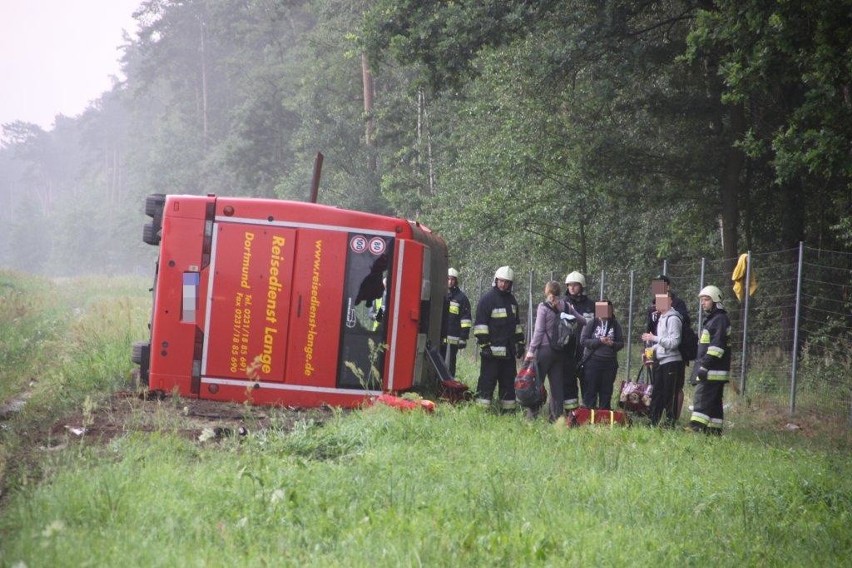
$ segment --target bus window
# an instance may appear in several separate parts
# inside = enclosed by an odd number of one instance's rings
[[[388,308],[392,299],[389,295],[391,288],[389,273],[390,261],[393,257],[394,238],[365,234],[349,234],[350,245],[347,254],[344,286],[339,365],[337,387],[342,388],[354,388],[370,390],[382,390],[385,354],[387,348]]]

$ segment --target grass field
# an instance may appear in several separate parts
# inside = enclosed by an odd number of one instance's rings
[[[467,406],[439,405],[434,415],[376,407],[352,412],[296,413],[272,409],[238,408],[249,435],[228,437],[199,436],[186,400],[145,401],[131,396],[117,404],[115,392],[131,390],[129,343],[144,336],[150,302],[145,281],[92,279],[52,283],[1,272],[2,403],[25,398],[23,409],[0,420],[0,566],[443,566],[686,565],[705,566],[843,566],[852,554],[852,486],[848,431],[785,430],[785,416],[769,401],[743,402],[731,397],[730,427],[721,439],[641,426],[566,428]],[[56,424],[96,425],[107,421],[118,426],[109,437],[77,436]],[[475,365],[463,356],[461,373],[469,383],[475,380]]]

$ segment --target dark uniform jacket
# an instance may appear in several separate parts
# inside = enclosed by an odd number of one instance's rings
[[[579,361],[583,355],[583,351],[581,347],[581,338],[583,330],[587,324],[594,320],[595,308],[595,302],[587,296],[583,294],[573,296],[567,293],[563,299],[583,316],[576,331],[576,342],[577,348],[575,358]]]
[[[517,301],[510,291],[504,292],[494,286],[480,300],[477,306],[473,332],[480,346],[490,346],[491,355],[498,358],[510,358],[516,356],[516,345],[524,343],[524,336],[519,317],[519,311]]]
[[[725,310],[715,307],[704,320],[699,340],[695,369],[702,367],[708,370],[708,381],[728,382],[731,362],[730,339],[731,325],[727,314]]]
[[[442,321],[441,337],[450,345],[458,345],[460,340],[465,342],[468,340],[472,324],[470,303],[466,295],[457,286],[449,289],[447,294],[444,299],[444,309]]]

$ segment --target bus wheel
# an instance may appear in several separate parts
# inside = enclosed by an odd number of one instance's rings
[[[145,205],[145,214],[153,218],[162,217],[162,213],[165,205],[165,194],[151,194],[146,198]]]
[[[159,245],[161,238],[159,228],[154,226],[154,223],[146,223],[143,228],[143,242],[152,245]]]
[[[133,363],[139,365],[139,381],[141,385],[148,386],[149,382],[150,348],[150,343],[146,342],[135,342],[132,347],[131,359]]]

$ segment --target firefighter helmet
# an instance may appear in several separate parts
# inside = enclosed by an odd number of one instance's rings
[[[459,277],[459,273],[456,269],[452,268],[448,268],[448,277],[452,277],[458,279]]]
[[[512,269],[508,266],[502,266],[495,271],[494,279],[500,279],[512,282],[514,278],[514,273]]]
[[[586,281],[584,275],[577,271],[575,271],[568,274],[565,279],[565,284],[569,284],[574,283],[580,284],[584,291],[586,287]]]
[[[704,287],[698,294],[699,297],[706,296],[710,298],[714,303],[721,303],[722,299],[721,292],[718,287],[711,285]]]

